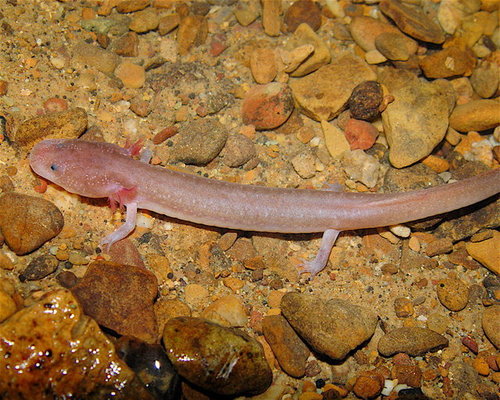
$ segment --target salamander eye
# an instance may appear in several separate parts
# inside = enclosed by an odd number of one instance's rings
[[[52,164],[50,167],[50,168],[52,171],[56,171],[58,170],[58,166],[56,164]]]

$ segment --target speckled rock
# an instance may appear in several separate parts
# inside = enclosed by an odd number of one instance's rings
[[[8,128],[8,136],[10,140],[23,147],[29,147],[38,140],[44,138],[77,138],[84,132],[87,127],[87,114],[85,110],[81,108],[73,108],[65,111],[51,113],[34,117],[19,123],[13,120],[13,126]]]
[[[311,352],[298,336],[283,316],[279,315],[271,315],[264,318],[262,322],[262,326],[265,339],[269,344],[280,365],[286,373],[293,377],[299,378],[305,375],[306,362]]]
[[[424,73],[427,78],[447,78],[457,76],[470,76],[475,66],[476,60],[473,53],[470,49],[457,46],[451,46],[424,57],[420,61],[420,65]]]
[[[126,57],[138,57],[139,36],[134,32],[129,32],[124,35],[118,38],[110,45],[109,49],[113,51],[117,54]]]
[[[262,23],[265,33],[270,36],[279,36],[282,22],[280,13],[281,15],[282,7],[281,2],[277,2],[272,0],[264,0],[261,2],[262,6]]]
[[[235,135],[231,135],[229,136],[223,149],[220,154],[221,157],[224,164],[230,167],[234,168],[242,166],[246,163],[252,159],[257,155],[254,143],[250,139],[243,135],[239,134]]]
[[[33,259],[19,276],[20,281],[33,280],[38,280],[43,278],[47,276],[56,270],[58,265],[58,261],[54,256],[50,255],[43,255]]]
[[[378,130],[374,126],[368,122],[351,118],[346,124],[344,133],[350,145],[351,150],[358,150],[356,149],[367,150],[373,146],[379,134]]]
[[[485,333],[489,339],[495,346],[498,349],[500,349],[500,305],[494,305],[487,308],[483,311],[482,320],[482,326]]]
[[[295,330],[313,349],[334,359],[344,359],[349,352],[370,338],[373,334],[378,322],[377,316],[368,310],[340,299],[331,299],[326,302],[311,295],[296,293],[288,293],[282,297],[281,305],[282,313]]]
[[[255,340],[238,330],[223,327],[199,318],[180,317],[169,320],[165,326],[163,337],[163,341],[168,357],[180,375],[187,380],[199,387],[219,395],[225,395],[256,394],[264,392],[272,383],[272,373],[265,359],[261,345]]]
[[[14,193],[8,193],[0,197],[0,230],[7,244],[12,251],[19,255],[23,255],[35,250],[60,233],[64,225],[64,220],[62,214],[56,206],[50,202],[40,198]]]
[[[120,57],[113,52],[87,43],[82,43],[75,46],[73,50],[73,54],[74,60],[84,65],[88,65],[105,74],[111,75],[120,61]]]
[[[266,85],[257,86],[251,89],[246,95],[242,105],[242,115],[243,123],[249,125],[254,125],[255,129],[260,130],[276,128],[284,123],[292,113],[294,106],[293,100],[290,88],[286,84],[274,82]]]
[[[307,23],[315,32],[321,27],[321,10],[316,2],[309,0],[298,0],[289,7],[285,13],[284,18],[284,23],[288,32],[294,32],[301,23]]]
[[[436,287],[438,298],[443,306],[452,311],[459,311],[466,307],[469,299],[469,288],[464,282],[459,279],[455,278],[448,278],[450,279],[445,279],[439,282]]]
[[[499,87],[500,75],[500,67],[496,63],[490,62],[484,62],[475,69],[470,77],[470,82],[476,93],[483,98],[489,98],[493,96],[497,91]]]
[[[370,188],[374,187],[377,183],[381,173],[381,166],[377,158],[366,153],[362,150],[356,150],[344,153],[342,160],[343,168],[350,179],[361,182],[366,186]]]
[[[383,91],[381,85],[375,81],[365,81],[354,88],[348,102],[349,110],[353,118],[361,120],[370,120],[374,119],[380,115],[380,109],[383,99]]]
[[[173,157],[175,161],[181,161],[187,164],[201,165],[205,165],[214,159],[220,153],[226,142],[228,137],[228,133],[225,127],[215,119],[204,118],[195,120],[181,127],[176,137],[177,141],[174,145],[173,151],[174,151]]]
[[[257,2],[251,1],[239,1],[233,11],[234,14],[239,24],[243,26],[247,26],[256,20],[259,15],[260,4]]]
[[[360,373],[356,380],[354,384],[353,390],[356,395],[357,396],[363,399],[372,399],[377,397],[381,392],[384,387],[384,376],[379,372],[375,370],[370,371],[364,371]]]
[[[456,106],[450,117],[450,125],[452,128],[462,132],[475,131],[480,131],[494,128],[500,124],[500,102],[493,100],[484,99],[482,100],[476,100]]]
[[[301,178],[306,179],[312,178],[316,173],[316,160],[317,160],[312,151],[308,149],[302,151],[296,155],[291,159],[291,163],[294,169]]]
[[[274,80],[278,71],[276,63],[274,50],[265,46],[264,48],[256,48],[252,53],[250,57],[250,68],[253,76],[256,83],[261,84],[265,84],[269,83]]]
[[[93,317],[98,323],[121,334],[135,337],[150,343],[156,341],[157,335],[157,329],[153,306],[153,301],[157,294],[157,278],[146,269],[132,266],[101,261],[91,263],[84,276],[71,290],[74,295],[81,303],[86,314]]]
[[[500,246],[500,233],[495,231],[493,238],[478,242],[466,242],[466,249],[468,254],[478,261],[496,275],[500,275],[500,256],[499,252]]]
[[[146,8],[146,9],[133,13],[132,19],[129,26],[129,29],[135,32],[140,33],[144,33],[149,31],[154,30],[158,27],[159,23],[159,17],[155,8]]]
[[[84,315],[76,299],[66,289],[49,292],[37,301],[14,314],[0,326],[0,335],[2,342],[0,349],[0,368],[3,372],[0,381],[0,391],[3,397],[11,399],[36,399],[73,397],[82,398],[90,398],[98,393],[105,397],[114,394],[116,399],[147,399],[143,390],[137,392],[132,389],[134,375],[124,362],[119,359],[112,344],[100,330],[95,321]]]
[[[395,329],[383,336],[378,343],[378,350],[380,354],[387,357],[397,353],[405,353],[414,356],[422,355],[428,352],[434,352],[444,347],[448,346],[448,340],[443,336],[429,329],[416,327],[408,327]]]
[[[376,75],[363,60],[350,54],[346,54],[332,61],[332,63],[322,67],[318,70],[302,78],[291,81],[290,86],[293,92],[293,95],[302,112],[308,116],[318,121],[329,120],[337,116],[342,110],[350,97],[353,90],[357,85],[367,80],[376,80]]]

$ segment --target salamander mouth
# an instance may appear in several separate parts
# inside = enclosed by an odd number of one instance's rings
[[[51,163],[49,158],[53,155],[53,149],[55,145],[61,143],[61,140],[55,139],[50,139],[48,140],[44,140],[34,145],[30,153],[29,158],[29,162],[32,169],[35,173],[43,177],[47,177],[51,170]]]

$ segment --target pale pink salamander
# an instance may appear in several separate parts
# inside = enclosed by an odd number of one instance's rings
[[[324,232],[319,251],[315,259],[302,265],[303,271],[314,275],[325,267],[332,247],[340,231],[393,225],[441,214],[475,203],[500,193],[500,169],[454,183],[428,189],[401,193],[383,194],[340,193],[326,190],[310,190],[275,188],[232,183],[210,179],[148,164],[131,158],[129,151],[114,144],[65,139],[43,140],[32,148],[30,159],[31,168],[40,176],[55,183],[70,192],[93,198],[109,198],[111,202],[116,202],[126,206],[126,222],[115,231],[101,240],[101,246],[108,246],[124,238],[135,228],[137,209],[145,209],[183,220],[206,225],[247,231],[293,233],[305,233]]]

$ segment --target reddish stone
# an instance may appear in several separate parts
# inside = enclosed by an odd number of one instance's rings
[[[344,134],[350,145],[351,150],[361,149],[362,150],[366,150],[372,147],[378,137],[379,133],[375,127],[370,123],[362,120],[350,119],[347,123],[345,129]]]
[[[316,2],[309,0],[300,0],[293,3],[286,12],[284,18],[284,22],[288,32],[294,32],[299,25],[303,23],[308,24],[315,32],[321,27],[321,10]]]

